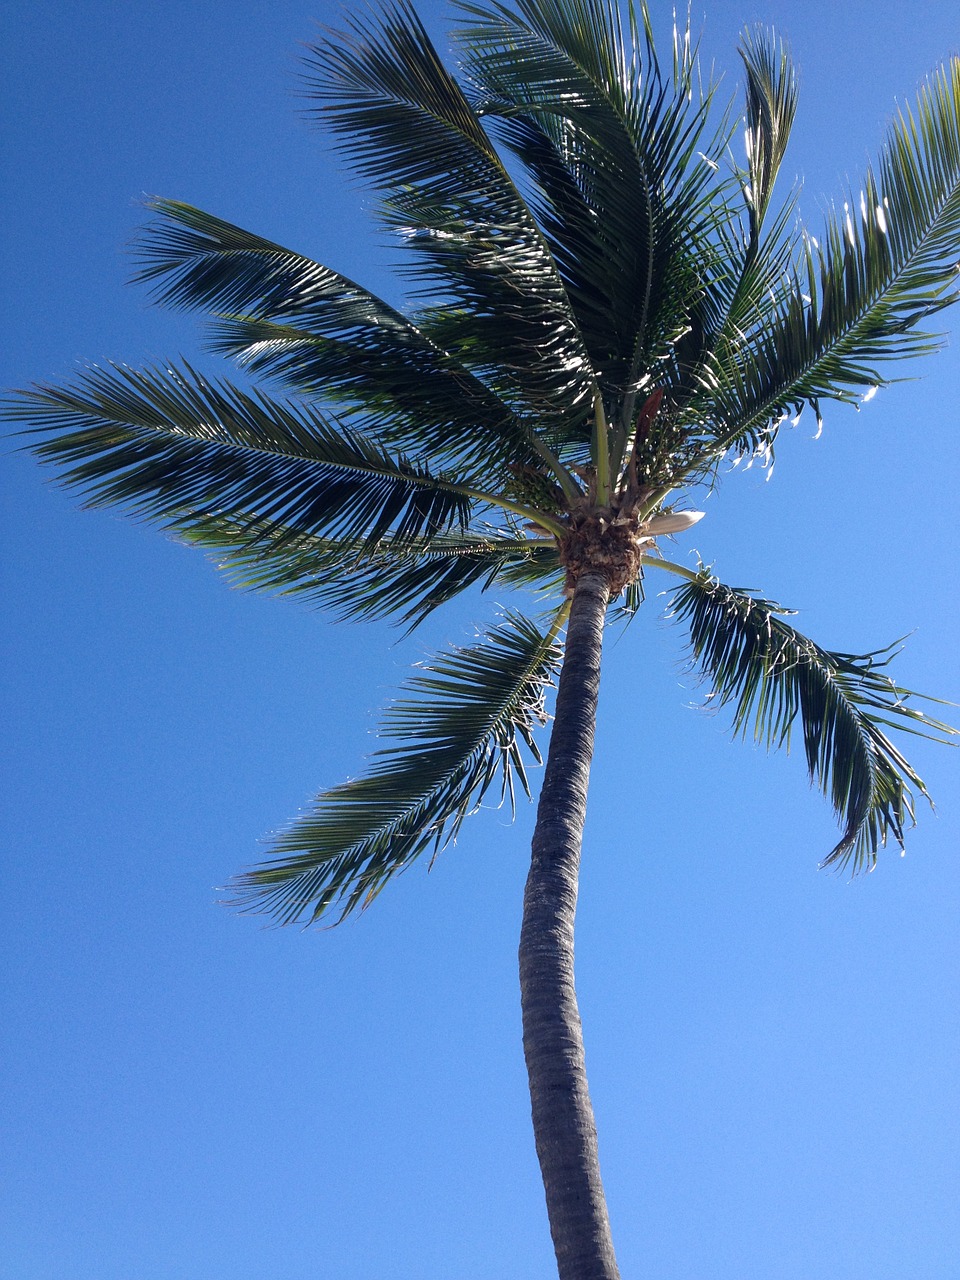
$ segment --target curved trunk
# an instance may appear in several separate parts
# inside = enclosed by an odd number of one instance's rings
[[[603,574],[586,571],[579,576],[572,604],[552,732],[533,842],[531,867],[526,886],[519,953],[524,1046],[531,1096],[533,1123],[560,1280],[615,1280],[619,1278],[599,1169],[596,1129],[586,1078],[581,1026],[574,986],[574,927],[580,854],[596,714],[603,626],[610,588]]]

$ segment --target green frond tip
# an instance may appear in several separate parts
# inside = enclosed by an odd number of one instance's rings
[[[929,800],[923,781],[883,731],[889,727],[941,742],[958,731],[919,710],[910,699],[940,702],[898,686],[886,673],[895,645],[862,655],[826,651],[783,620],[790,611],[741,589],[723,586],[705,569],[675,592],[672,615],[689,624],[692,661],[713,684],[707,703],[717,706],[733,705],[735,736],[751,736],[769,748],[789,746],[792,729],[799,716],[810,777],[830,800],[843,827],[841,839],[821,865],[851,866],[854,873],[874,866],[879,849],[891,835],[902,848],[904,827],[914,822],[914,790]]]
[[[752,235],[756,235],[763,220],[786,149],[797,108],[798,89],[796,73],[784,43],[772,34],[757,28],[745,32],[739,49],[746,73],[746,115],[747,131],[745,136],[750,184],[749,203]]]
[[[543,697],[562,656],[555,640],[561,618],[546,635],[521,615],[511,614],[479,644],[438,655],[405,685],[406,694],[387,711],[381,736],[397,744],[377,751],[369,775],[344,784],[318,797],[313,809],[273,841],[277,857],[235,878],[232,904],[244,911],[271,915],[277,923],[314,923],[333,909],[339,912],[336,923],[372,901],[390,879],[428,849],[435,855],[455,838],[464,818],[478,808],[490,788],[499,781],[499,801],[514,803],[516,781],[529,796],[523,748],[539,763],[541,758],[533,737],[536,726],[545,721]]]

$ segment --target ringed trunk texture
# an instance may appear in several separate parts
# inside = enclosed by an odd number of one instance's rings
[[[574,985],[574,921],[578,889],[578,874],[597,706],[603,626],[610,589],[604,574],[588,571],[579,575],[572,603],[553,726],[533,842],[531,866],[525,890],[519,955],[524,1048],[531,1096],[533,1124],[560,1280],[619,1280],[599,1166],[596,1128],[587,1083],[581,1025]]]

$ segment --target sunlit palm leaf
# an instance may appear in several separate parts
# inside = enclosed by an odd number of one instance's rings
[[[467,523],[472,499],[462,488],[385,452],[375,441],[342,427],[302,404],[283,402],[206,380],[184,364],[183,369],[137,371],[124,367],[90,368],[73,388],[40,387],[23,392],[6,406],[6,417],[32,424],[40,439],[29,447],[43,461],[60,464],[63,483],[81,489],[90,505],[115,504],[199,536],[208,516],[248,518],[260,528],[276,525],[373,544],[388,534],[399,542]]]
[[[337,134],[356,168],[389,194],[383,210],[389,224],[400,231],[412,252],[412,272],[423,280],[425,296],[469,311],[473,331],[471,345],[457,357],[473,359],[482,377],[494,370],[518,411],[535,413],[546,429],[561,434],[565,426],[575,434],[592,401],[593,375],[558,272],[540,230],[459,86],[446,70],[417,17],[404,3],[386,9],[376,23],[352,17],[348,31],[311,49],[309,91],[325,124]]]
[[[744,35],[740,48],[746,74],[746,146],[750,189],[746,193],[751,219],[752,239],[756,241],[772,196],[773,190],[785,153],[797,109],[798,85],[792,62],[782,41],[759,28]]]
[[[668,410],[685,438],[695,446],[695,456],[715,458],[713,420],[725,387],[739,385],[746,334],[760,331],[769,321],[775,323],[782,309],[783,280],[790,279],[795,264],[798,233],[795,228],[796,198],[795,191],[768,226],[756,228],[759,238],[755,240],[750,218],[731,215],[728,225],[715,228],[712,244],[700,259],[700,293],[692,299],[687,312],[687,327],[674,344],[671,361],[664,370],[663,381],[669,391]]]
[[[671,613],[689,624],[693,660],[711,682],[710,704],[734,707],[734,732],[773,747],[789,746],[792,729],[799,720],[810,777],[830,800],[843,826],[843,835],[823,865],[852,863],[854,871],[872,867],[878,851],[891,835],[902,846],[904,828],[914,817],[912,788],[926,797],[924,783],[883,731],[889,727],[942,741],[956,730],[929,717],[908,701],[922,696],[896,685],[885,671],[891,656],[890,648],[863,655],[827,652],[783,620],[790,611],[740,589],[726,587],[703,569],[696,580],[677,588]]]
[[[278,857],[236,879],[237,904],[246,910],[271,914],[279,923],[314,922],[333,907],[341,918],[372,900],[390,879],[426,850],[438,851],[454,839],[464,818],[476,808],[493,785],[512,801],[515,781],[528,791],[521,747],[540,760],[533,736],[535,726],[543,721],[543,693],[561,657],[553,632],[544,635],[530,622],[513,614],[482,643],[438,657],[406,685],[409,695],[389,709],[381,736],[401,744],[377,752],[370,775],[343,785],[321,796],[312,812],[296,822],[273,842]]]
[[[674,84],[662,75],[650,40],[641,56],[636,33],[648,20],[644,6],[631,13],[633,48],[622,29],[620,9],[601,0],[578,0],[574,3],[519,3],[515,12],[497,4],[460,4],[474,22],[458,35],[468,53],[467,69],[479,88],[482,112],[500,121],[497,132],[527,166],[541,193],[536,206],[612,411],[632,418],[636,381],[664,355],[697,284],[697,260],[722,206],[710,152],[721,153],[723,133],[709,132],[711,90],[692,83],[690,57],[683,58]]]
[[[219,564],[238,587],[292,596],[328,609],[341,618],[391,618],[412,629],[433,610],[476,583],[484,590],[497,580],[530,586],[556,579],[560,570],[555,544],[498,531],[437,533],[428,539],[394,541],[387,537],[372,547],[323,538],[276,527],[259,528],[255,522],[212,519],[204,522],[197,540],[205,546],[222,548]]]
[[[795,227],[796,187],[789,193],[772,225],[764,226],[796,113],[798,89],[794,67],[784,44],[772,34],[758,30],[745,33],[740,49],[745,71],[745,110],[744,145],[748,167],[736,173],[742,188],[746,221],[730,212],[729,222],[714,229],[718,249],[704,274],[705,296],[702,314],[705,355],[710,356],[712,380],[743,343],[744,335],[762,325],[768,316],[777,315],[782,287],[793,266],[798,232]]]
[[[800,403],[832,398],[854,402],[866,388],[884,383],[887,362],[928,352],[940,346],[940,338],[917,327],[958,298],[957,246],[960,241],[960,59],[954,59],[922,88],[914,113],[904,109],[895,120],[877,169],[868,171],[860,195],[850,195],[843,211],[830,217],[821,244],[807,237],[799,272],[782,286],[779,313],[742,342],[739,362],[717,396],[717,439],[720,447],[758,448],[769,435],[771,424]]]
[[[775,185],[796,112],[797,86],[795,71],[784,44],[772,34],[758,30],[745,33],[740,49],[746,74],[744,144],[747,169],[736,169],[737,185],[742,188],[743,212],[727,207],[728,220],[713,227],[711,251],[701,255],[700,272],[702,290],[688,311],[688,328],[675,345],[675,368],[670,382],[670,405],[674,423],[696,447],[674,461],[679,472],[701,452],[701,426],[715,415],[718,388],[738,383],[747,334],[760,332],[769,320],[775,323],[783,308],[783,286],[793,278],[799,233],[796,218],[797,187],[792,188],[773,219],[768,217]]]

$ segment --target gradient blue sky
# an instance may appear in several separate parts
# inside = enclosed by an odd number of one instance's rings
[[[314,791],[360,771],[380,707],[418,656],[470,636],[503,600],[473,598],[402,643],[388,627],[336,625],[296,604],[230,592],[204,558],[112,513],[84,513],[26,457],[3,459],[4,830],[3,957],[2,1280],[547,1280],[555,1274],[530,1130],[520,1045],[515,949],[532,814],[481,813],[432,869],[413,868],[360,919],[334,931],[270,931],[217,907],[215,886],[258,855],[258,839],[298,811]],[[578,932],[579,987],[610,1208],[625,1280],[957,1280],[958,1218],[958,754],[918,742],[909,748],[940,805],[871,876],[852,884],[816,868],[837,837],[828,807],[807,785],[802,762],[730,742],[725,721],[691,708],[698,694],[681,667],[682,639],[654,596],[634,626],[609,634]],[[0,385],[68,377],[82,361],[190,358],[213,370],[191,318],[157,311],[127,285],[127,245],[149,193],[189,200],[399,297],[367,194],[342,181],[333,153],[296,115],[297,45],[337,8],[304,0],[101,3],[21,0],[3,18],[4,316]],[[771,483],[757,470],[728,477],[677,559],[698,548],[727,582],[755,587],[800,610],[799,625],[826,646],[864,651],[913,632],[895,670],[903,683],[957,700],[957,501],[960,362],[957,341],[857,412],[829,407],[820,440],[807,419],[783,441]],[[745,23],[773,23],[791,40],[804,92],[786,174],[804,176],[803,213],[812,226],[876,151],[892,106],[960,42],[956,3],[721,1],[705,11],[704,53],[737,85],[736,36]],[[434,0],[421,11],[442,42],[446,11]],[[654,0],[657,24],[666,34],[670,6]]]

